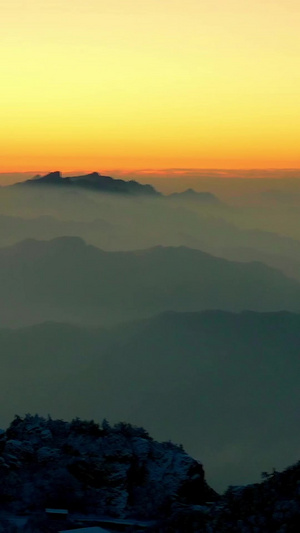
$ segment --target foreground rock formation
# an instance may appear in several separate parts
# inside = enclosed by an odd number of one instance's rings
[[[182,448],[169,442],[159,443],[153,440],[144,429],[121,423],[111,427],[105,419],[101,425],[77,419],[67,422],[26,415],[25,418],[16,417],[7,430],[0,435],[0,533],[55,533],[87,527],[103,527],[106,532],[114,531],[160,533],[261,533],[298,533],[300,526],[300,462],[282,472],[262,473],[263,481],[252,485],[237,487],[229,487],[222,497],[206,484],[202,465],[186,454]],[[69,510],[66,521],[51,520],[46,516],[45,508]]]
[[[28,415],[24,418],[16,417],[7,430],[0,437],[0,503],[2,510],[12,513],[35,512],[41,511],[48,507],[65,508],[71,512],[118,517],[136,517],[146,519],[151,519],[165,515],[168,508],[176,501],[185,504],[200,504],[217,496],[205,481],[202,465],[186,454],[182,448],[169,442],[163,443],[155,442],[143,428],[134,427],[126,423],[120,423],[112,427],[105,421],[100,426],[92,421],[88,422],[75,419],[71,423]]]

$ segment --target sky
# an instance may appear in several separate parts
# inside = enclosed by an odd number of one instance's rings
[[[63,170],[139,169],[148,168],[300,168],[299,141],[300,133],[300,0],[54,0],[0,0],[0,54],[1,74],[0,97],[0,172]]]

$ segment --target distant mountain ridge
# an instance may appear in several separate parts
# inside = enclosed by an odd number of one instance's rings
[[[160,196],[160,194],[153,186],[145,184],[145,185],[139,183],[133,180],[127,181],[120,179],[115,179],[109,176],[105,176],[95,172],[89,174],[78,176],[63,177],[59,171],[55,171],[43,176],[37,176],[33,178],[17,184],[16,185],[21,187],[32,186],[45,186],[68,187],[79,187],[95,191],[109,193],[129,194],[134,195],[147,195]]]
[[[196,191],[190,188],[182,192],[176,192],[165,196],[149,184],[142,184],[134,180],[123,180],[119,178],[115,178],[95,172],[82,175],[70,176],[63,177],[60,171],[53,171],[43,176],[37,175],[25,181],[17,183],[12,186],[52,186],[68,188],[73,187],[79,187],[93,191],[134,195],[142,195],[162,197],[170,200],[183,201],[187,200],[209,205],[218,205],[222,203],[215,194],[207,191]]]
[[[176,192],[171,194],[167,196],[168,199],[173,200],[185,200],[197,202],[209,205],[220,204],[221,202],[218,197],[214,194],[210,192],[206,191],[195,191],[192,187],[182,192]]]
[[[258,262],[242,263],[230,261],[187,247],[158,247],[128,252],[107,252],[86,243],[78,237],[62,237],[47,241],[25,240],[13,246],[0,249],[0,288],[1,292],[0,315],[3,324],[23,325],[46,320],[58,320],[99,324],[109,324],[132,319],[150,316],[163,311],[198,311],[206,309],[273,311],[285,309],[298,312],[300,308],[300,283],[286,277],[279,271]],[[18,316],[28,319],[35,309],[31,322],[20,322]]]
[[[171,439],[182,444],[192,456],[200,458],[205,466],[210,484],[218,490],[224,490],[229,483],[239,484],[258,480],[263,470],[280,469],[299,458],[299,419],[300,390],[299,385],[300,315],[285,312],[277,313],[244,312],[237,314],[218,311],[196,313],[165,313],[149,319],[107,328],[76,327],[64,324],[47,323],[19,329],[0,329],[0,349],[1,393],[5,401],[0,404],[0,417],[2,428],[16,413],[35,412],[37,408],[44,417],[49,413],[58,418],[71,418],[75,412],[79,417],[99,419],[105,416],[111,421],[128,420],[137,425],[145,425],[156,439],[163,440]]]

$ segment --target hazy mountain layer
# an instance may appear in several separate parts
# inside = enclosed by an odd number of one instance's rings
[[[20,216],[54,215],[66,219],[92,220],[103,217],[103,211],[114,216],[113,224],[122,219],[122,223],[132,221],[132,229],[137,230],[144,220],[139,208],[143,206],[142,211],[146,211],[146,220],[151,221],[155,230],[157,215],[165,221],[160,226],[162,237],[165,225],[170,219],[170,213],[179,210],[174,232],[185,236],[187,226],[194,237],[193,220],[203,217],[215,217],[242,229],[258,229],[300,239],[299,210],[299,180],[257,179],[216,179],[211,176],[204,179],[192,180],[180,178],[178,182],[168,178],[158,181],[160,185],[168,183],[172,184],[167,187],[168,192],[183,191],[178,194],[165,196],[158,193],[153,187],[130,180],[128,174],[125,180],[102,176],[96,172],[87,175],[62,178],[58,171],[45,176],[36,178],[16,186],[0,187],[0,213]],[[143,247],[159,244],[172,244],[159,241],[141,244],[136,240],[136,246]],[[156,184],[155,178],[149,175],[149,180]],[[174,243],[192,245],[187,241]],[[194,186],[195,191],[183,190]],[[135,220],[138,213],[140,221]],[[225,234],[221,227],[221,235]]]
[[[156,248],[132,252],[106,252],[85,244],[81,239],[68,237],[45,241],[26,240],[12,247],[0,249],[0,287],[1,293],[0,314],[2,324],[15,326],[50,320],[68,320],[86,323],[110,324],[133,318],[146,317],[165,310],[186,311],[195,311],[207,309],[241,310],[245,309],[263,311],[287,309],[293,311],[300,311],[300,284],[286,277],[280,272],[259,263],[237,263],[218,258],[199,251],[183,247],[175,248]]]
[[[188,191],[184,194],[166,197],[148,194],[141,195],[103,194],[95,192],[93,188],[62,185],[55,186],[45,185],[45,178],[41,178],[43,186],[22,185],[0,188],[0,246],[12,244],[27,238],[49,239],[60,236],[80,236],[89,243],[107,250],[125,250],[142,249],[158,245],[169,246],[187,246],[205,251],[231,260],[252,261],[258,260],[281,270],[286,274],[300,280],[299,268],[300,258],[300,242],[274,232],[248,228],[258,228],[261,216],[269,217],[266,210],[254,210],[251,223],[244,224],[243,219],[247,209],[234,209],[220,202],[212,195],[206,192],[192,193]],[[275,207],[272,216],[278,215],[275,228],[282,232],[287,216]],[[48,179],[59,183],[67,179],[76,180],[81,178],[62,178],[54,173]],[[298,219],[293,224],[294,229],[298,224]],[[39,183],[39,179],[32,182]]]
[[[135,424],[147,426],[155,438],[182,443],[189,453],[203,462],[209,482],[216,489],[224,489],[229,484],[239,484],[258,480],[262,470],[280,469],[298,459],[300,431],[298,421],[300,394],[298,379],[300,368],[300,315],[288,313],[248,313],[234,314],[214,311],[201,313],[167,313],[148,320],[120,326],[107,330],[77,328],[61,324],[46,324],[23,329],[0,331],[1,379],[2,403],[0,413],[0,423],[4,426],[17,413],[33,412],[68,419],[74,415],[98,421],[106,417],[111,421],[128,420]]]
[[[217,196],[209,192],[205,191],[198,192],[193,189],[189,188],[184,191],[180,192],[172,193],[166,197],[170,200],[181,202],[183,201],[194,202],[197,204],[219,205],[220,201]]]

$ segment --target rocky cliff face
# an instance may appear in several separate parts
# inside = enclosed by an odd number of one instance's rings
[[[67,508],[72,512],[89,513],[119,517],[134,516],[142,518],[156,518],[165,514],[174,501],[185,504],[199,504],[216,497],[216,493],[206,485],[202,465],[185,453],[182,448],[171,443],[159,443],[154,441],[143,428],[137,428],[125,423],[120,423],[111,428],[105,420],[102,425],[75,419],[71,423],[28,415],[23,419],[17,416],[5,433],[0,435],[0,473],[1,477],[0,500],[2,509],[12,512],[34,512],[49,507]]]
[[[101,426],[95,423],[75,419],[71,423],[28,415],[24,418],[16,417],[7,430],[0,435],[0,532],[53,533],[59,531],[64,524],[49,521],[42,513],[45,507],[66,508],[70,511],[70,518],[65,525],[79,527],[83,515],[88,514],[97,525],[97,519],[127,519],[128,531],[139,531],[138,520],[146,521],[148,533],[213,533],[228,532],[297,533],[300,527],[300,462],[282,472],[263,473],[264,480],[260,483],[239,487],[230,487],[221,498],[206,484],[202,465],[186,454],[182,448],[169,442],[161,443],[155,442],[143,428],[134,427],[126,423],[120,423],[112,427],[104,420]],[[23,527],[15,525],[13,517],[18,513],[28,513],[29,519]],[[5,516],[11,517],[4,523]]]
[[[300,531],[300,462],[292,466],[281,472],[261,473],[264,480],[262,483],[239,487],[230,487],[224,495],[221,504],[212,509],[212,521],[213,527],[212,531],[220,531],[220,526],[223,527],[222,531],[258,532],[271,533],[295,533]]]
[[[263,482],[250,485],[230,487],[219,500],[209,505],[192,505],[183,506],[175,502],[169,517],[158,523],[155,529],[155,533],[183,533],[222,533],[298,533],[300,529],[300,462],[281,472],[275,470],[271,473],[262,472]]]

